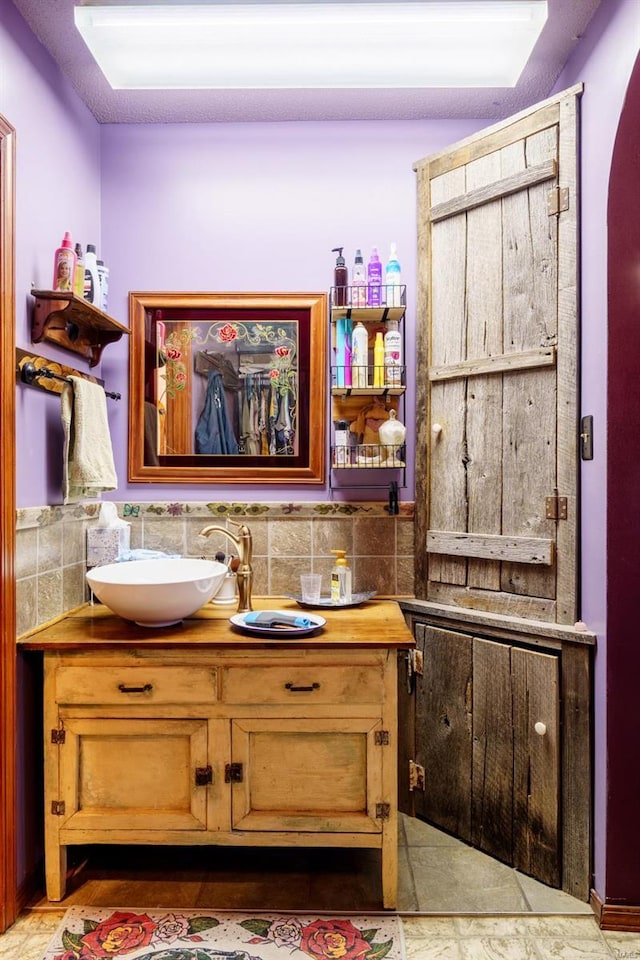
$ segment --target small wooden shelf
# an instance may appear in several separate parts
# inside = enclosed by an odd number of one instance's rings
[[[339,396],[343,397],[356,396],[360,397],[365,396],[373,397],[400,396],[404,394],[406,390],[404,385],[398,386],[361,387],[343,386],[331,386],[331,396]]]
[[[35,298],[31,332],[32,342],[37,343],[46,340],[89,359],[90,368],[99,363],[105,345],[118,341],[124,334],[129,334],[129,329],[118,322],[93,305],[72,293],[57,291],[31,290],[32,294]]]

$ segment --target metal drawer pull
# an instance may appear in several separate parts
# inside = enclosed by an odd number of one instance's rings
[[[320,688],[320,682],[315,682],[308,686],[297,686],[290,682],[285,683],[285,689],[286,689],[292,692],[312,692],[312,691]]]
[[[118,690],[123,693],[149,693],[153,688],[153,684],[147,683],[142,686],[128,686],[122,683],[118,685]]]

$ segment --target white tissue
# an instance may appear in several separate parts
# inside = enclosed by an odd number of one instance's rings
[[[97,526],[100,528],[112,528],[116,527],[125,528],[130,528],[130,523],[118,517],[116,505],[110,502],[101,503]]]
[[[117,561],[123,554],[127,554],[130,549],[130,523],[118,517],[117,510],[115,504],[110,502],[102,502],[97,522],[95,526],[87,530],[87,566],[92,567]]]

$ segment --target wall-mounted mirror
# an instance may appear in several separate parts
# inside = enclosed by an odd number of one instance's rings
[[[325,293],[229,293],[207,294],[131,292],[129,296],[131,358],[130,369],[129,480],[142,482],[205,483],[323,483],[325,476],[325,445],[327,306]]]

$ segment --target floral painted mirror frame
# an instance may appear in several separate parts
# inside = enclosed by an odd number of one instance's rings
[[[128,477],[131,482],[188,483],[256,483],[320,484],[325,482],[327,303],[326,293],[224,293],[130,292],[129,297],[130,345]],[[252,397],[256,405],[255,427],[247,428]],[[265,423],[281,422],[282,430],[265,430]],[[222,421],[206,411],[224,411]]]

